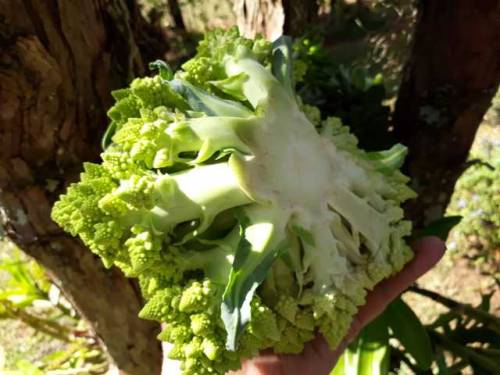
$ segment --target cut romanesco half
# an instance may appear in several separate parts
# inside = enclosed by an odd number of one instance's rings
[[[347,332],[358,306],[363,305],[367,291],[383,279],[400,270],[413,255],[403,239],[412,231],[410,223],[404,220],[400,204],[414,195],[399,170],[406,151],[400,144],[387,151],[365,152],[357,148],[357,140],[337,118],[322,118],[317,108],[303,105],[294,90],[292,53],[289,39],[283,37],[271,44],[263,39],[247,40],[234,30],[209,32],[200,44],[197,54],[174,75],[164,69],[156,77],[135,79],[129,88],[115,91],[116,104],[108,111],[112,122],[105,138],[101,164],[86,163],[80,181],[70,186],[53,208],[53,219],[72,235],[78,235],[108,266],[117,265],[130,277],[138,277],[146,303],[139,316],[165,323],[159,338],[174,344],[168,356],[181,361],[184,374],[221,374],[240,367],[241,360],[255,355],[267,347],[279,353],[299,353],[319,330],[333,349]]]

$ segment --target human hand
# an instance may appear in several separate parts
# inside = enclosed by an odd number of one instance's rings
[[[444,254],[445,248],[445,243],[436,237],[425,237],[415,242],[412,246],[415,255],[412,261],[408,263],[402,271],[396,275],[381,282],[368,294],[365,305],[360,308],[347,335],[335,350],[330,350],[323,337],[319,335],[305,346],[304,351],[299,355],[291,355],[275,354],[271,352],[265,351],[258,357],[245,361],[241,370],[228,373],[228,375],[325,375],[329,373],[346,347],[357,335],[363,327],[384,311],[385,307],[416,280],[434,266]]]

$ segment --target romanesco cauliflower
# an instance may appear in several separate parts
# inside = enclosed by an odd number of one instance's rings
[[[79,183],[73,184],[54,206],[53,219],[73,235],[79,235],[92,251],[99,255],[106,266],[118,265],[129,277],[137,277],[147,302],[140,314],[142,318],[163,322],[165,327],[159,338],[174,344],[168,356],[181,361],[184,374],[221,374],[240,367],[241,359],[254,356],[262,349],[270,348],[279,353],[299,353],[319,330],[334,348],[346,333],[358,306],[363,304],[367,290],[383,279],[400,270],[412,255],[403,238],[411,232],[410,222],[404,221],[400,203],[414,195],[399,170],[406,150],[399,144],[387,151],[365,152],[357,148],[357,140],[337,118],[322,118],[317,108],[303,105],[294,90],[293,58],[289,39],[283,37],[271,44],[261,38],[247,40],[233,30],[209,32],[199,46],[197,55],[186,63],[175,75],[159,63],[160,74],[151,78],[137,78],[129,88],[115,91],[116,104],[109,111],[111,124],[105,138],[101,164],[86,163]]]

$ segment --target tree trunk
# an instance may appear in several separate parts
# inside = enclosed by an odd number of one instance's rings
[[[400,141],[410,148],[406,167],[419,197],[407,204],[407,214],[419,227],[442,216],[453,190],[455,182],[465,168],[465,162],[477,129],[497,89],[500,79],[500,2],[496,0],[446,0],[432,1],[420,1],[419,17],[411,57],[406,67],[396,107],[394,121],[396,134]]]
[[[234,9],[237,20],[237,24],[242,34],[248,37],[254,37],[258,34],[263,34],[268,40],[274,40],[283,34],[297,36],[303,34],[306,29],[310,29],[317,25],[319,17],[319,6],[317,0],[236,0],[234,4]]]
[[[279,37],[283,32],[284,19],[285,15],[281,0],[235,0],[234,5],[234,11],[236,15],[237,24],[240,31],[245,37],[254,38],[257,34],[261,34],[269,40],[273,40]]]
[[[314,0],[301,1],[293,0],[283,0],[284,11],[285,15],[283,29],[284,34],[294,36],[301,36],[307,30],[314,30],[314,28],[318,26],[319,14],[319,6],[318,1]]]
[[[185,25],[184,20],[182,14],[181,8],[179,4],[178,0],[167,0],[169,12],[172,17],[173,20],[176,28],[181,30],[185,30]]]
[[[143,66],[135,34],[150,35],[144,31],[133,1],[111,0],[78,1],[64,0],[32,0],[18,1],[0,0],[0,221],[8,237],[24,251],[42,264],[56,280],[82,316],[88,320],[116,366],[123,374],[160,374],[161,352],[159,342],[155,339],[159,326],[137,317],[142,301],[135,283],[128,280],[116,269],[106,270],[98,259],[76,239],[65,234],[50,220],[50,212],[53,202],[69,183],[76,179],[84,161],[96,160],[99,152],[100,138],[107,124],[105,111],[111,103],[110,90],[125,85],[137,73],[142,73]],[[143,46],[151,45],[152,38],[141,42]]]

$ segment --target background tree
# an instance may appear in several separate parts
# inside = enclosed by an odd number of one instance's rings
[[[185,28],[185,24],[183,18],[181,9],[178,1],[176,0],[168,0],[168,8],[169,12],[171,15],[174,22],[176,28],[184,30]]]
[[[271,40],[276,38],[283,33],[288,35],[297,36],[301,35],[306,29],[317,26],[317,22],[319,18],[319,3],[315,0],[300,1],[286,0],[235,0],[234,5],[237,21],[237,25],[244,35],[252,37],[259,33]]]
[[[495,0],[487,0],[479,2],[468,0],[452,0],[434,1],[419,1],[419,14],[411,56],[406,66],[394,116],[395,132],[399,140],[410,148],[407,170],[413,181],[413,185],[420,197],[407,205],[407,213],[417,225],[425,224],[442,216],[448,203],[457,179],[467,166],[466,160],[478,127],[496,92],[500,81],[500,3]]]
[[[155,52],[152,43],[157,37],[143,22],[133,1],[55,1],[36,0],[23,2],[0,1],[0,204],[2,225],[8,237],[47,269],[84,318],[89,321],[115,364],[124,374],[159,374],[161,362],[160,346],[155,337],[160,327],[136,317],[143,301],[134,282],[125,278],[117,269],[105,270],[100,261],[76,239],[66,234],[51,221],[50,214],[52,203],[68,183],[76,179],[83,161],[96,160],[99,152],[100,138],[107,124],[105,112],[111,103],[110,90],[125,85],[133,76],[144,73],[143,62],[151,59]]]

